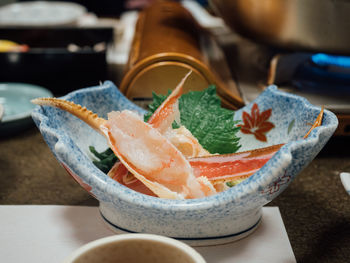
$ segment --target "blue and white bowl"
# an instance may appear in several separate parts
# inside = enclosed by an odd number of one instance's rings
[[[77,181],[92,195],[99,200],[101,214],[108,225],[118,232],[147,233],[163,235],[182,240],[192,245],[202,245],[221,244],[242,238],[252,232],[260,223],[262,207],[281,193],[302,169],[308,165],[324,146],[336,129],[338,122],[334,114],[325,110],[322,125],[314,129],[307,139],[302,139],[320,112],[320,108],[312,105],[306,99],[280,91],[274,86],[270,86],[252,103],[237,111],[234,118],[241,121],[242,128],[239,134],[242,146],[240,151],[284,143],[285,145],[258,171],[248,179],[224,192],[206,198],[187,200],[168,200],[144,195],[129,189],[108,177],[94,165],[88,147],[93,146],[101,152],[108,147],[105,138],[83,122],[72,115],[56,108],[37,106],[31,115],[56,158]],[[85,106],[105,119],[108,112],[115,110],[131,109],[143,114],[144,110],[134,104],[122,95],[112,82],[106,81],[103,85],[74,91],[63,98]]]

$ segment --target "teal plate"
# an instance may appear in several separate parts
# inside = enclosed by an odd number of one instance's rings
[[[27,128],[33,124],[31,117],[31,113],[35,106],[31,102],[32,99],[40,97],[53,97],[52,93],[48,90],[42,87],[34,85],[22,83],[0,83],[0,104],[2,104],[4,111],[3,116],[0,123],[0,135],[7,135],[16,133],[21,131]]]

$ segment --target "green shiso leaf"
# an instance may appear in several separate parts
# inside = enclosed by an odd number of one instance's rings
[[[239,139],[236,135],[240,128],[235,126],[237,122],[233,121],[234,112],[228,109],[222,108],[220,99],[216,94],[216,88],[214,85],[210,85],[206,90],[189,92],[181,97],[179,101],[180,116],[181,124],[185,126],[197,139],[202,146],[211,153],[220,153],[218,154],[232,153],[236,152],[240,146],[238,142]]]
[[[211,153],[217,153],[222,154],[235,152],[240,148],[239,139],[236,135],[240,127],[236,127],[237,121],[233,121],[234,112],[228,109],[222,108],[220,99],[216,94],[216,87],[211,84],[208,88],[202,91],[192,91],[181,96],[179,100],[180,119],[182,124],[193,134],[204,148]],[[153,92],[153,103],[149,105],[149,111],[145,116],[145,120],[146,122],[153,113],[167,97],[170,93],[169,91],[167,95],[158,95]],[[175,123],[173,123],[173,128],[178,128],[179,126]]]
[[[107,172],[112,168],[114,164],[118,159],[110,148],[109,148],[102,152],[98,152],[93,146],[89,146],[89,149],[92,154],[99,160],[94,160],[93,162],[99,169],[105,173],[109,173]]]

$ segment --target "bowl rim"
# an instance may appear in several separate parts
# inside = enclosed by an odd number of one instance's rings
[[[81,256],[88,252],[103,246],[116,243],[128,241],[138,241],[155,242],[164,245],[166,245],[172,248],[177,249],[188,256],[197,263],[204,263],[206,262],[202,256],[195,249],[181,241],[168,237],[154,234],[138,233],[129,233],[125,234],[122,234],[105,237],[92,241],[80,247],[71,253],[62,263],[72,263]]]

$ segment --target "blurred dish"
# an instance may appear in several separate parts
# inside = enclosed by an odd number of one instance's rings
[[[350,1],[318,0],[311,0],[307,1],[299,0],[267,0],[263,1],[259,0],[209,0],[215,10],[233,30],[244,36],[252,39],[256,41],[286,49],[324,52],[329,53],[350,54],[350,36],[349,31],[350,21],[349,17],[350,7]]]
[[[29,47],[26,45],[21,45],[15,42],[8,40],[4,40],[0,39],[0,52],[24,52],[28,51]]]
[[[75,23],[82,15],[86,13],[86,8],[80,5],[73,3],[63,2],[59,2],[33,1],[31,2],[15,3],[4,6],[0,8],[0,26],[52,26],[67,25]]]
[[[343,172],[341,173],[340,174],[341,181],[345,189],[350,196],[350,173],[346,172]]]
[[[0,127],[0,135],[6,135],[18,132],[31,125],[32,125],[31,113],[34,108],[34,106],[30,101],[35,98],[40,97],[52,97],[52,93],[46,89],[42,87],[29,84],[21,83],[0,83],[0,103],[3,107],[4,112],[2,120]]]
[[[1,121],[3,116],[4,110],[3,106],[2,105],[1,103],[0,105],[0,123]]]

